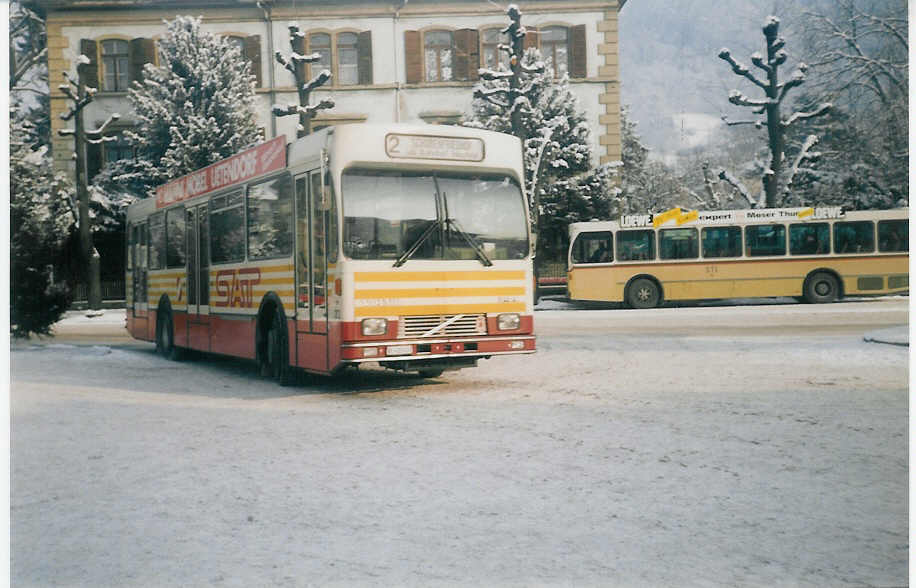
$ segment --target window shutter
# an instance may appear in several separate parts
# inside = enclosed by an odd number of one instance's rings
[[[256,79],[256,84],[259,88],[262,84],[262,80],[260,46],[260,39],[259,35],[252,35],[244,38],[244,48],[243,50],[244,56],[250,63],[250,70]]]
[[[527,34],[524,39],[524,49],[526,50],[530,48],[539,48],[539,40],[538,29],[535,27],[526,27]]]
[[[80,44],[80,52],[88,57],[90,61],[88,67],[82,68],[82,73],[84,77],[83,81],[85,85],[94,88],[99,89],[99,73],[97,49],[97,45],[94,40],[86,39],[81,39]]]
[[[474,81],[478,79],[479,59],[479,40],[478,31],[474,29],[462,29],[455,32],[456,53],[455,58],[456,79],[464,81],[469,80]]]
[[[137,38],[130,41],[129,46],[129,79],[130,83],[143,81],[143,66],[147,63],[154,63],[155,57],[155,43],[152,39],[142,38]]]
[[[86,161],[87,181],[91,183],[94,177],[101,171],[102,165],[102,144],[98,143],[91,143],[87,141],[85,144],[86,150]]]
[[[422,54],[421,39],[419,31],[405,31],[405,49],[406,83],[411,84],[421,83],[422,78]]]
[[[372,54],[371,31],[364,31],[359,33],[357,42],[358,62],[358,83],[362,85],[369,85],[373,84],[373,69]]]
[[[569,69],[569,74],[571,78],[583,78],[587,77],[587,61],[586,34],[585,25],[570,26],[570,43],[569,54],[570,58]]]

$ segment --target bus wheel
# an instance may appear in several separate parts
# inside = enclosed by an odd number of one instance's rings
[[[420,369],[418,373],[423,378],[435,378],[439,377],[443,373],[443,369]]]
[[[174,344],[174,325],[170,309],[164,308],[157,313],[157,324],[156,347],[157,352],[166,358],[175,361],[182,359],[182,349]]]
[[[626,298],[628,303],[632,308],[641,309],[653,308],[658,305],[660,298],[660,293],[658,287],[652,280],[645,278],[638,278],[632,282],[628,288]]]
[[[277,309],[274,313],[267,335],[266,370],[268,375],[274,379],[280,386],[289,386],[293,383],[292,370],[289,365],[288,348],[288,337],[284,318],[281,310]]]
[[[832,274],[824,272],[817,272],[809,277],[804,288],[804,297],[807,302],[812,303],[829,303],[835,301],[839,295],[839,289],[837,280]]]

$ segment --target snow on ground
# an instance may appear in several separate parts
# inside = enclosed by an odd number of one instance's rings
[[[11,578],[16,586],[262,586],[266,585],[551,586],[891,586],[907,582],[907,349],[866,343],[859,330],[722,335],[715,331],[631,332],[641,322],[731,324],[756,320],[774,326],[805,322],[813,312],[838,312],[870,329],[883,320],[879,306],[850,304],[827,309],[796,306],[538,312],[539,352],[531,356],[492,358],[471,369],[428,380],[370,369],[333,379],[307,378],[296,388],[282,388],[257,377],[253,365],[213,357],[175,364],[155,356],[152,345],[33,343],[14,348],[12,356]]]

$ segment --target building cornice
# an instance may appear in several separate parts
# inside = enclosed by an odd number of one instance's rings
[[[429,2],[424,0],[414,0],[408,3],[398,2],[379,2],[368,0],[263,0],[259,2],[255,0],[31,0],[29,4],[36,6],[45,14],[66,13],[71,20],[81,13],[88,15],[126,11],[130,11],[142,18],[158,19],[163,15],[173,15],[179,7],[183,12],[206,13],[213,11],[231,11],[236,14],[240,12],[263,17],[261,6],[268,7],[274,19],[293,17],[319,16],[323,18],[344,17],[390,17],[396,15],[401,18],[424,16],[432,14],[457,16],[504,15],[506,10],[495,3],[463,0]],[[520,3],[523,12],[533,14],[545,12],[589,12],[621,9],[626,0],[530,0]]]

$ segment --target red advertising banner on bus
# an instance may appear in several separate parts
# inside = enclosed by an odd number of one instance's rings
[[[206,167],[176,179],[156,189],[156,206],[160,208],[263,175],[270,172],[282,169],[286,166],[286,137],[282,135]]]

